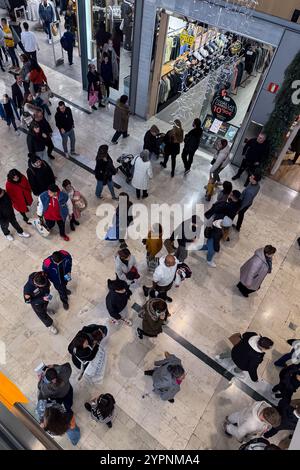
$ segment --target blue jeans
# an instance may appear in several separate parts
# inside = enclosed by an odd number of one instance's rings
[[[48,35],[49,39],[52,39],[51,27],[50,26],[51,23],[45,21],[43,24],[44,30],[47,35]]]
[[[292,349],[290,353],[287,353],[285,354],[276,361],[275,360],[274,365],[280,367],[284,367],[286,362],[291,359],[292,355],[294,351],[294,349]]]
[[[103,187],[104,186],[103,181],[97,180],[96,193],[95,191],[96,197],[100,198],[102,193]],[[113,198],[117,197],[115,195],[114,189],[113,182],[112,180],[111,180],[106,183],[108,187]]]
[[[74,429],[71,429],[69,428],[66,433],[67,433],[69,439],[74,446],[79,442],[80,438],[80,428],[76,425]]]
[[[202,246],[199,251],[207,251],[207,260],[208,262],[212,261],[213,258],[215,254],[214,246],[214,242],[212,238],[207,240],[207,243]]]
[[[72,129],[68,131],[63,134],[61,134],[62,139],[63,149],[65,153],[68,153],[68,138],[70,138],[71,152],[71,153],[75,152],[75,133],[73,127]]]

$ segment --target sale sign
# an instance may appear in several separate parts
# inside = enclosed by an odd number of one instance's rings
[[[217,95],[213,100],[211,106],[212,113],[214,117],[215,118],[223,122],[228,122],[232,120],[236,116],[237,110],[237,106],[235,102],[231,97],[227,96]]]

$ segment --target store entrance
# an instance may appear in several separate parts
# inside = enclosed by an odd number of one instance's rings
[[[180,119],[185,130],[189,130],[195,117],[200,117],[204,131],[200,146],[209,151],[214,151],[215,142],[220,138],[227,139],[231,147],[238,134],[254,96],[259,89],[274,52],[274,47],[256,41],[247,37],[239,36],[229,31],[220,30],[206,24],[176,15],[168,15],[160,11],[155,45],[156,51],[155,59],[156,67],[161,73],[153,73],[153,83],[150,100],[150,115],[155,114],[157,118],[169,123],[176,118]],[[211,106],[218,96],[218,105],[225,96],[225,107],[235,107],[234,112],[226,116],[227,108],[218,114],[221,106]]]

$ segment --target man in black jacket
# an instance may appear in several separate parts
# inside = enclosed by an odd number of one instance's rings
[[[27,177],[33,193],[35,196],[39,196],[42,193],[47,190],[49,186],[55,184],[55,177],[51,168],[50,165],[39,157],[35,155],[28,154],[29,158],[28,162]]]
[[[23,114],[22,113],[24,98],[25,89],[24,89],[22,77],[20,75],[16,75],[15,80],[15,81],[11,87],[12,93],[12,98],[18,111],[21,116]]]
[[[39,110],[34,113],[34,120],[39,124],[42,134],[46,136],[45,140],[45,144],[47,148],[47,153],[49,158],[52,160],[56,158],[52,155],[52,151],[54,150],[54,145],[52,141],[52,137],[53,131],[50,125],[44,116],[43,111]]]
[[[187,248],[187,244],[195,241],[200,232],[201,227],[199,227],[199,221],[196,215],[192,215],[191,219],[186,220],[179,225],[173,232],[170,237],[170,241],[171,241],[174,247],[174,254],[177,259],[182,262],[187,258],[188,254]],[[178,245],[177,250],[174,245],[174,244],[176,238]]]
[[[33,272],[29,277],[27,282],[24,287],[24,297],[25,303],[31,304],[32,308],[38,317],[44,324],[49,330],[52,334],[57,334],[58,332],[57,328],[53,324],[53,320],[49,315],[50,311],[47,311],[48,304],[51,299],[50,290],[50,283],[45,273],[41,272]]]
[[[200,119],[196,118],[193,123],[193,129],[187,133],[184,139],[184,143],[185,143],[182,154],[182,160],[184,164],[185,170],[185,176],[189,173],[192,165],[194,156],[199,146],[203,132]]]
[[[264,434],[264,437],[268,438],[272,437],[277,434],[281,430],[289,430],[294,431],[297,425],[298,421],[300,417],[300,404],[292,405],[288,398],[282,398],[278,404],[277,409],[281,417],[281,422],[279,427],[271,429]]]
[[[233,190],[227,201],[216,202],[209,210],[205,212],[205,216],[208,220],[214,215],[214,221],[225,217],[226,216],[233,220],[237,214],[240,208],[241,204],[241,193],[237,190]]]
[[[110,316],[112,317],[111,322],[118,325],[120,320],[129,326],[133,325],[131,321],[126,319],[123,315],[129,299],[132,294],[130,290],[126,281],[121,280],[117,280],[113,281],[109,280],[107,281],[109,291],[106,297],[106,306]]]
[[[8,241],[13,241],[13,237],[10,233],[9,228],[10,223],[16,230],[19,236],[25,238],[29,238],[31,234],[24,232],[22,228],[18,223],[16,219],[12,204],[10,199],[8,195],[4,189],[0,188],[0,224],[2,231]]]
[[[72,112],[70,108],[65,106],[65,104],[63,101],[59,101],[57,111],[55,115],[55,120],[57,128],[58,128],[62,138],[63,149],[66,157],[69,158],[70,155],[75,156],[80,155],[75,152],[75,141],[74,122]],[[71,151],[69,155],[68,148],[68,137],[70,139]]]
[[[271,349],[273,345],[273,341],[266,337],[262,337],[254,332],[245,332],[241,337],[241,341],[232,348],[231,353],[231,357],[237,368],[234,369],[234,372],[238,373],[242,370],[248,372],[252,381],[257,382],[258,380],[257,370],[260,363],[263,362],[265,352]]]
[[[282,369],[279,375],[280,381],[276,386],[274,386],[272,390],[276,398],[287,398],[291,400],[292,395],[297,391],[300,386],[300,364],[293,364]]]
[[[72,371],[71,365],[68,363],[64,363],[66,364],[60,365],[56,364],[45,366],[39,378],[38,387],[38,399],[41,400],[41,399],[45,400],[49,399],[54,400],[59,403],[64,404],[66,410],[71,410],[73,402],[73,389],[69,381]]]
[[[267,159],[270,151],[270,146],[266,136],[264,133],[260,133],[256,139],[254,138],[246,141],[243,151],[244,158],[238,171],[236,175],[231,179],[234,180],[239,179],[244,171],[247,171],[248,175],[245,185],[246,187],[249,183],[249,176],[252,174],[257,172],[257,170],[262,162]]]

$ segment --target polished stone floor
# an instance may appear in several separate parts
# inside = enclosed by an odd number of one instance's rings
[[[295,242],[300,230],[299,218],[300,194],[266,178],[253,207],[248,211],[241,234],[232,233],[231,239],[216,257],[217,269],[208,268],[202,253],[194,253],[187,259],[194,276],[172,292],[171,317],[166,331],[156,339],[138,340],[134,331],[139,322],[132,304],[142,304],[144,299],[140,288],[135,289],[129,310],[133,328],[109,326],[108,360],[104,381],[100,386],[92,387],[76,381],[77,370],[73,370],[74,410],[82,434],[78,449],[237,449],[239,444],[223,434],[222,423],[227,414],[252,403],[256,392],[270,400],[270,385],[277,383],[278,371],[271,363],[287,350],[286,338],[299,337],[299,271],[300,252]],[[105,306],[106,280],[114,276],[114,255],[117,247],[98,239],[96,235],[98,200],[94,197],[95,179],[91,173],[56,154],[55,162],[51,162],[59,184],[67,177],[88,199],[89,205],[69,243],[62,242],[56,233],[44,240],[30,226],[31,239],[16,238],[10,243],[0,234],[0,338],[6,343],[7,361],[1,368],[35,404],[37,377],[33,369],[40,363],[62,363],[70,360],[67,348],[69,342],[82,326],[92,323],[108,324]],[[53,307],[59,334],[53,337],[23,301],[22,290],[29,274],[39,269],[45,256],[60,248],[66,249],[72,254],[74,262],[70,310],[65,312],[54,291]],[[260,382],[256,384],[235,378],[229,381],[217,371],[216,362],[204,361],[205,356],[212,359],[227,347],[227,338],[234,333],[248,329],[270,336],[276,345],[259,369]],[[182,163],[179,158],[175,178],[171,179],[169,170],[162,170],[157,161],[153,163],[154,173],[147,205],[159,202],[190,204],[194,202],[204,203],[204,190],[210,165],[210,156],[199,150],[191,173],[184,179]],[[76,127],[78,159],[93,169],[98,145],[110,142],[113,133],[112,124],[113,106],[88,114],[72,106]],[[142,372],[163,356],[165,350],[174,353],[182,359],[187,375],[174,404],[162,402],[151,393],[151,382]],[[258,293],[247,299],[240,297],[235,287],[239,276],[239,268],[257,249],[269,243],[279,248],[274,260],[273,270]],[[25,135],[17,136],[0,121],[0,185],[4,186],[7,172],[13,167],[25,173],[27,166],[27,151]],[[83,406],[84,401],[102,392],[110,392],[115,396],[117,405],[116,416],[112,430],[91,421]],[[141,150],[145,130],[154,122],[165,132],[169,125],[154,118],[148,123],[131,116],[128,139],[109,149],[114,160],[122,153],[135,153]],[[82,106],[87,102],[77,81],[45,68],[52,90]],[[129,247],[137,258],[143,282],[151,280],[146,271],[144,246],[138,241],[128,241]],[[0,93],[11,90],[12,76],[0,74]],[[135,199],[133,188],[127,185],[120,174],[114,180]],[[231,178],[235,169],[228,166],[223,175]],[[58,440],[66,448],[72,447],[65,437]],[[109,193],[104,190],[105,202],[109,202]],[[52,110],[56,109],[57,99],[53,98]],[[34,215],[36,199],[31,210]],[[272,441],[277,442],[283,432]],[[243,184],[237,183],[236,187],[241,189]]]

